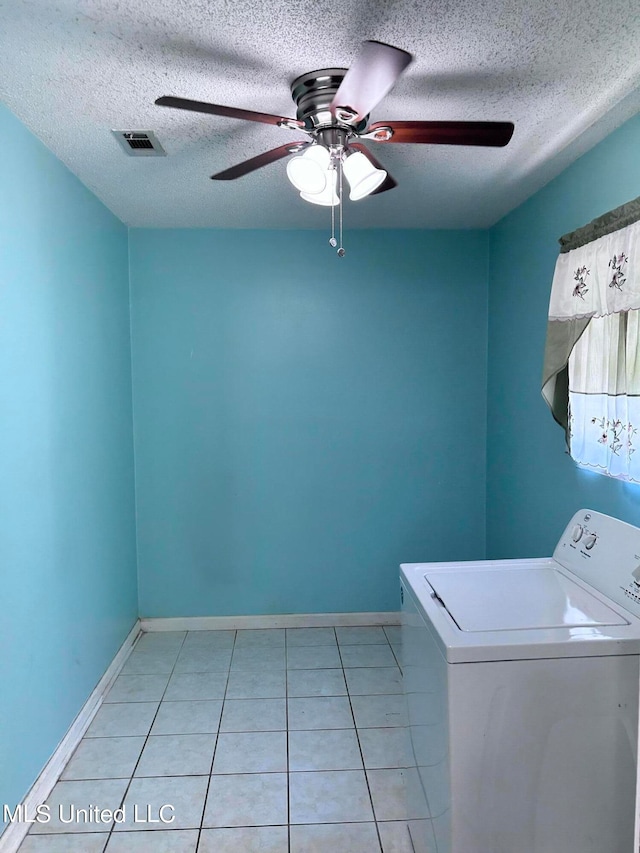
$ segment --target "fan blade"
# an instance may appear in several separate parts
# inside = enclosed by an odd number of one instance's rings
[[[291,143],[283,145],[252,158],[211,176],[211,180],[233,180],[294,153],[298,153],[312,143],[304,141],[297,143]]]
[[[377,122],[369,127],[365,138],[370,138],[379,142],[435,144],[502,147],[508,144],[514,131],[514,125],[509,122],[437,121],[393,121],[391,122]],[[390,128],[393,132],[390,138],[375,139],[376,130]]]
[[[304,127],[303,122],[290,118],[219,105],[170,96],[164,96],[157,99],[154,103],[157,105],[239,119],[275,125],[285,124],[286,126]]]
[[[377,41],[365,41],[362,46],[354,62],[344,77],[330,106],[333,115],[339,107],[347,108],[356,114],[352,120],[356,123],[365,117],[391,89],[399,77],[412,60],[412,55],[403,50]]]
[[[349,144],[349,148],[361,152],[371,163],[376,169],[380,169],[387,171],[385,168],[369,150],[362,143],[353,142]],[[379,187],[370,193],[370,195],[378,194],[392,189],[397,186],[397,183],[393,177],[387,172],[387,177]]]

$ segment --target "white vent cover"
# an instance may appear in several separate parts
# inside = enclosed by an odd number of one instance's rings
[[[166,153],[152,131],[125,131],[113,130],[112,132],[128,156],[166,156]]]

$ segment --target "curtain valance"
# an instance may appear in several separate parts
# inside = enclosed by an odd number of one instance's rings
[[[559,256],[556,265],[549,307],[549,321],[556,321],[605,315],[640,308],[640,276],[632,274],[632,270],[637,270],[638,254],[640,250],[640,220],[615,232],[608,234]]]

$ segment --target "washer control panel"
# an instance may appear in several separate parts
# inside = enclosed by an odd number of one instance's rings
[[[640,565],[632,572],[633,580],[625,590],[626,595],[633,600],[640,603]]]
[[[590,551],[594,546],[598,538],[598,534],[589,530],[587,524],[591,519],[591,513],[586,513],[582,524],[575,524],[572,530],[571,538],[574,543],[581,543],[581,546]]]
[[[576,513],[569,523],[558,543],[553,555],[554,559],[598,590],[640,617],[640,529],[619,520],[595,511],[585,509]]]

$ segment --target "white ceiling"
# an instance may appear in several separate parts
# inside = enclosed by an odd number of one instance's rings
[[[277,127],[155,107],[157,96],[172,95],[295,117],[288,84],[299,74],[327,66],[348,67],[364,39],[381,40],[410,51],[416,59],[394,89],[373,112],[371,120],[511,120],[517,126],[511,144],[503,149],[377,143],[373,150],[399,183],[397,189],[344,206],[347,227],[397,227],[446,228],[490,226],[640,108],[640,16],[636,0],[372,0],[261,0],[0,0],[0,99],[127,225],[157,227],[325,228],[329,212],[302,201],[286,179],[284,160],[232,182],[212,182],[210,174],[301,136]],[[154,130],[169,156],[163,158],[127,158],[110,130]]]

